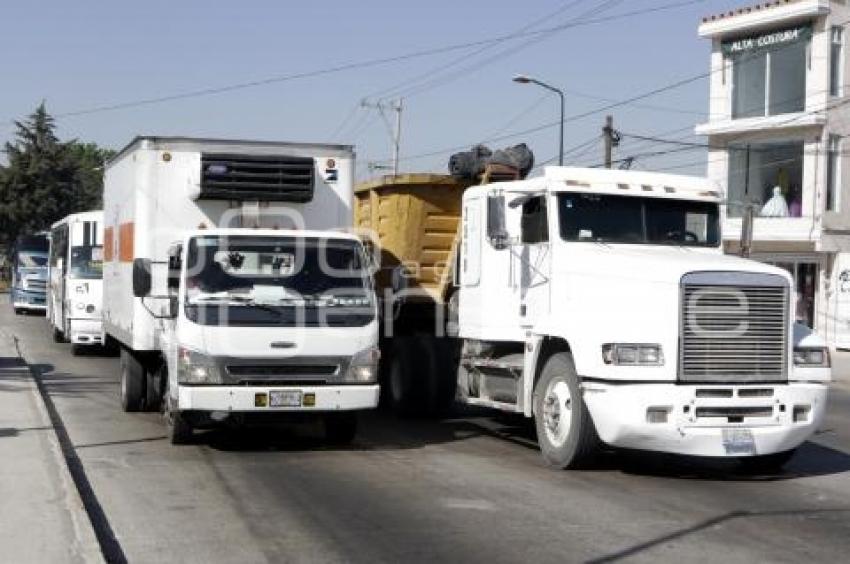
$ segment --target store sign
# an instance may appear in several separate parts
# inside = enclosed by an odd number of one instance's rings
[[[778,47],[786,44],[809,39],[812,34],[811,26],[807,25],[779,31],[772,32],[756,36],[737,39],[723,42],[722,45],[722,50],[725,55],[731,55]]]

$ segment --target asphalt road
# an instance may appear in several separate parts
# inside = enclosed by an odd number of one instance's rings
[[[571,562],[575,561],[694,562],[778,562],[845,561],[850,544],[850,386],[835,385],[825,429],[803,447],[781,476],[746,476],[723,464],[704,466],[686,458],[630,453],[608,455],[594,471],[557,472],[544,467],[537,451],[532,426],[522,419],[475,411],[440,422],[399,420],[379,413],[366,416],[354,447],[339,449],[323,447],[319,430],[308,425],[285,429],[209,431],[200,437],[197,445],[169,447],[158,414],[124,414],[118,406],[118,359],[96,355],[72,357],[69,346],[53,344],[44,317],[15,317],[6,303],[0,309],[0,324],[18,336],[27,361],[39,372],[91,487],[91,497],[129,562],[279,562],[404,561]],[[33,531],[33,542],[51,542]]]

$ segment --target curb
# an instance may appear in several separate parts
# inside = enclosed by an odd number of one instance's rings
[[[53,457],[52,462],[61,480],[60,489],[63,493],[61,505],[68,513],[74,534],[74,543],[68,547],[71,557],[87,562],[105,562],[92,524],[67,463],[55,426],[40,391],[36,376],[21,352],[17,337],[4,329],[0,329],[0,350],[6,349],[22,363],[21,372],[29,375],[31,385],[29,389],[33,402],[37,409],[42,426],[51,428],[51,432],[45,434]]]

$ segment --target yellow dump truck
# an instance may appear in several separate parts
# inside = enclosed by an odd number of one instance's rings
[[[360,184],[355,189],[354,225],[380,252],[380,266],[375,276],[378,294],[381,298],[383,314],[381,347],[382,353],[382,390],[385,401],[398,411],[406,413],[429,413],[441,410],[451,403],[455,393],[456,365],[455,339],[446,338],[446,328],[451,329],[454,262],[459,235],[462,195],[471,182],[458,180],[449,175],[429,174],[406,174],[383,177]]]

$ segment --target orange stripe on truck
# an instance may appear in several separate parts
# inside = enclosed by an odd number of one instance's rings
[[[118,253],[120,262],[132,262],[134,258],[134,222],[127,222],[129,223],[124,223],[119,226]]]
[[[104,231],[104,235],[103,252],[105,262],[111,262],[114,258],[114,231],[112,227],[105,227]]]

